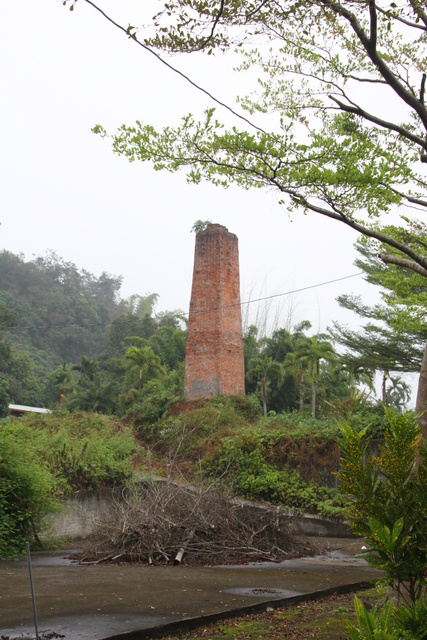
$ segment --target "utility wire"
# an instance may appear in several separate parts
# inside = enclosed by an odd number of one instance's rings
[[[194,315],[246,305],[286,296],[335,283],[363,275],[363,271],[353,274],[296,289],[280,293],[249,300],[242,302],[200,310],[196,312],[180,312],[167,314],[159,316],[155,315],[153,319],[163,319]],[[97,322],[81,324],[60,324],[54,325],[10,326],[0,327],[6,330],[21,330],[19,331],[34,329],[46,330],[64,328],[64,329],[75,328],[85,328],[98,326],[99,327],[112,325],[114,321],[107,322]],[[122,320],[122,323],[135,321],[135,317]]]
[[[264,130],[256,125],[244,116],[238,113],[225,103],[218,99],[208,91],[195,82],[188,76],[162,58],[158,53],[148,46],[137,39],[135,33],[130,33],[129,27],[126,29],[106,14],[103,10],[90,0],[86,0],[84,1],[100,13],[112,24],[120,30],[124,32],[126,35],[149,53],[156,57],[161,63],[180,76],[199,91],[206,95],[217,104],[226,109],[236,117],[244,121],[251,127],[262,133],[266,133]]]

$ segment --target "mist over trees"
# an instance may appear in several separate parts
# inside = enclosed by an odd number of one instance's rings
[[[185,359],[185,334],[175,313],[153,317],[153,307],[157,299],[157,293],[144,296],[135,295],[126,300],[120,299],[121,278],[102,273],[99,278],[62,259],[54,253],[28,261],[4,250],[0,255],[0,348],[2,352],[0,375],[0,390],[3,414],[8,402],[38,406],[53,407],[59,405],[110,413],[117,412],[120,393],[125,391],[125,373],[131,368],[125,366],[125,353],[132,345],[132,341],[143,341],[156,357],[163,358],[166,369],[171,370]],[[152,347],[147,345],[152,338]]]
[[[0,254],[0,398],[2,415],[6,414],[9,403],[65,409],[69,411],[83,410],[128,417],[137,423],[149,424],[159,419],[174,401],[182,401],[186,342],[186,317],[182,311],[154,313],[158,294],[134,295],[125,300],[120,298],[121,278],[104,273],[99,278],[52,253],[26,262],[23,257],[5,251]],[[406,358],[388,360],[373,358],[375,351],[365,344],[369,358],[361,352],[365,336],[335,325],[330,334],[310,335],[311,324],[305,321],[291,329],[278,328],[270,335],[259,335],[259,327],[251,325],[245,330],[244,343],[246,393],[254,395],[265,415],[287,412],[305,413],[314,419],[343,413],[364,397],[374,400],[373,376],[376,370],[388,371],[382,401],[403,408],[409,400],[407,387],[392,374],[413,370],[419,364],[420,352],[415,349],[414,364],[410,366],[410,350],[405,351],[405,335],[395,334],[396,353],[406,353]],[[343,344],[347,347],[346,353],[341,353]]]

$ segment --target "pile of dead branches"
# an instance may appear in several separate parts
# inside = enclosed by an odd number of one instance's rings
[[[196,565],[242,563],[253,561],[278,561],[307,552],[307,547],[292,537],[285,522],[276,509],[249,506],[232,500],[218,491],[199,489],[172,483],[152,482],[137,486],[124,492],[120,500],[116,500],[110,512],[98,520],[95,530],[88,541],[87,548],[80,560],[86,563],[113,562],[138,562],[150,564],[178,564],[182,562]]]

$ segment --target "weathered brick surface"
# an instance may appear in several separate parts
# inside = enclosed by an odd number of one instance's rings
[[[185,396],[187,400],[221,394],[226,395],[245,394],[243,343],[240,300],[238,244],[237,236],[229,232],[226,227],[218,224],[209,224],[205,230],[197,234],[196,241],[192,289],[186,351],[185,374]]]

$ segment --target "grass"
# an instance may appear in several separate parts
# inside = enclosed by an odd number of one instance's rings
[[[184,632],[171,636],[166,636],[166,640],[232,640],[313,640],[348,640],[349,636],[346,631],[346,618],[355,621],[353,601],[355,594],[333,595],[314,601],[301,603],[293,607],[288,607],[267,611],[212,624],[190,631]],[[385,600],[385,589],[373,588],[366,591],[361,591],[356,594],[367,607]]]

